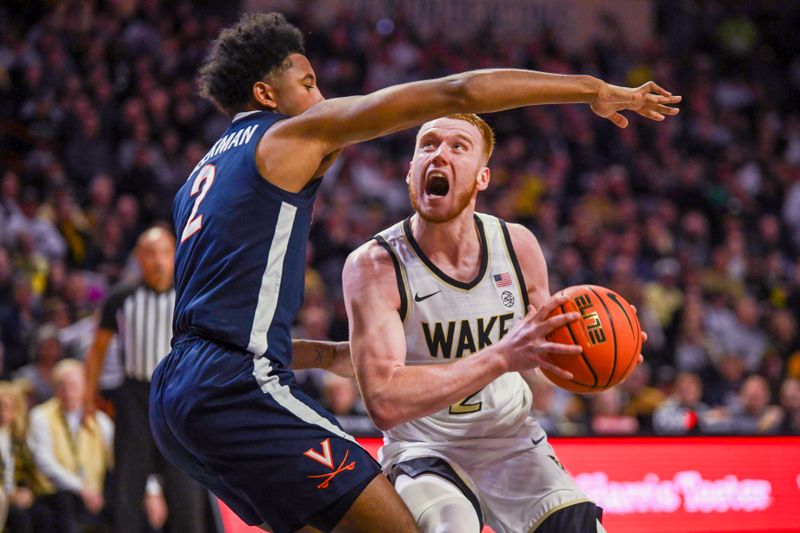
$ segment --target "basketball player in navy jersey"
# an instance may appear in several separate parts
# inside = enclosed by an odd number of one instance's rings
[[[489,112],[529,105],[570,102],[591,104],[593,111],[623,128],[628,121],[618,112],[629,109],[657,121],[674,112],[667,106],[679,99],[651,82],[638,88],[617,87],[588,76],[562,76],[522,70],[484,70],[391,87],[367,95],[323,100],[314,72],[304,53],[302,34],[279,14],[245,15],[235,26],[222,31],[200,73],[200,92],[233,118],[231,126],[198,163],[175,198],[173,213],[178,240],[175,269],[176,302],[172,350],[157,368],[152,379],[150,419],[155,440],[166,457],[210,489],[247,522],[276,532],[303,531],[403,532],[417,530],[412,517],[372,459],[338,425],[333,417],[297,388],[292,368],[339,365],[348,355],[331,344],[291,341],[289,329],[302,302],[306,245],[318,181],[342,148],[455,112]],[[542,335],[536,319],[518,332],[521,337],[532,338]]]

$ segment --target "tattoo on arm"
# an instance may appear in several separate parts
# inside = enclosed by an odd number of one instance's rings
[[[325,351],[322,346],[318,345],[315,349],[316,363],[316,368],[325,368],[328,366],[324,364],[326,362]]]

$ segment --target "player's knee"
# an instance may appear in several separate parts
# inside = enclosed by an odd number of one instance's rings
[[[481,529],[480,520],[475,509],[469,499],[453,484],[435,475],[422,475],[413,479],[408,476],[401,475],[397,479],[395,484],[397,491],[410,510],[412,515],[423,533],[478,533]]]
[[[417,521],[422,533],[478,533],[481,529],[479,518],[470,502],[464,498],[448,497],[435,503],[423,511]]]

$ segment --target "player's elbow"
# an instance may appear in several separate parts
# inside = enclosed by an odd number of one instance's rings
[[[381,398],[365,398],[365,405],[375,427],[381,431],[387,431],[393,428],[402,422],[395,405],[391,402]]]
[[[476,107],[478,100],[478,93],[474,84],[469,76],[465,74],[450,76],[442,79],[442,89],[447,101],[448,112],[464,112],[472,110]]]
[[[395,419],[391,417],[387,417],[375,415],[373,415],[372,418],[373,423],[378,430],[385,432],[390,430],[399,425],[400,421]]]

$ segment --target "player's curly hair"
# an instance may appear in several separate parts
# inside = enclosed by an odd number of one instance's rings
[[[247,105],[251,98],[251,89],[254,83],[262,80],[269,74],[275,74],[290,67],[287,57],[293,53],[305,54],[303,34],[280,13],[255,13],[243,15],[236,24],[223,30],[213,44],[211,52],[199,71],[198,82],[200,95],[210,100],[221,110],[229,114],[234,114]]]

